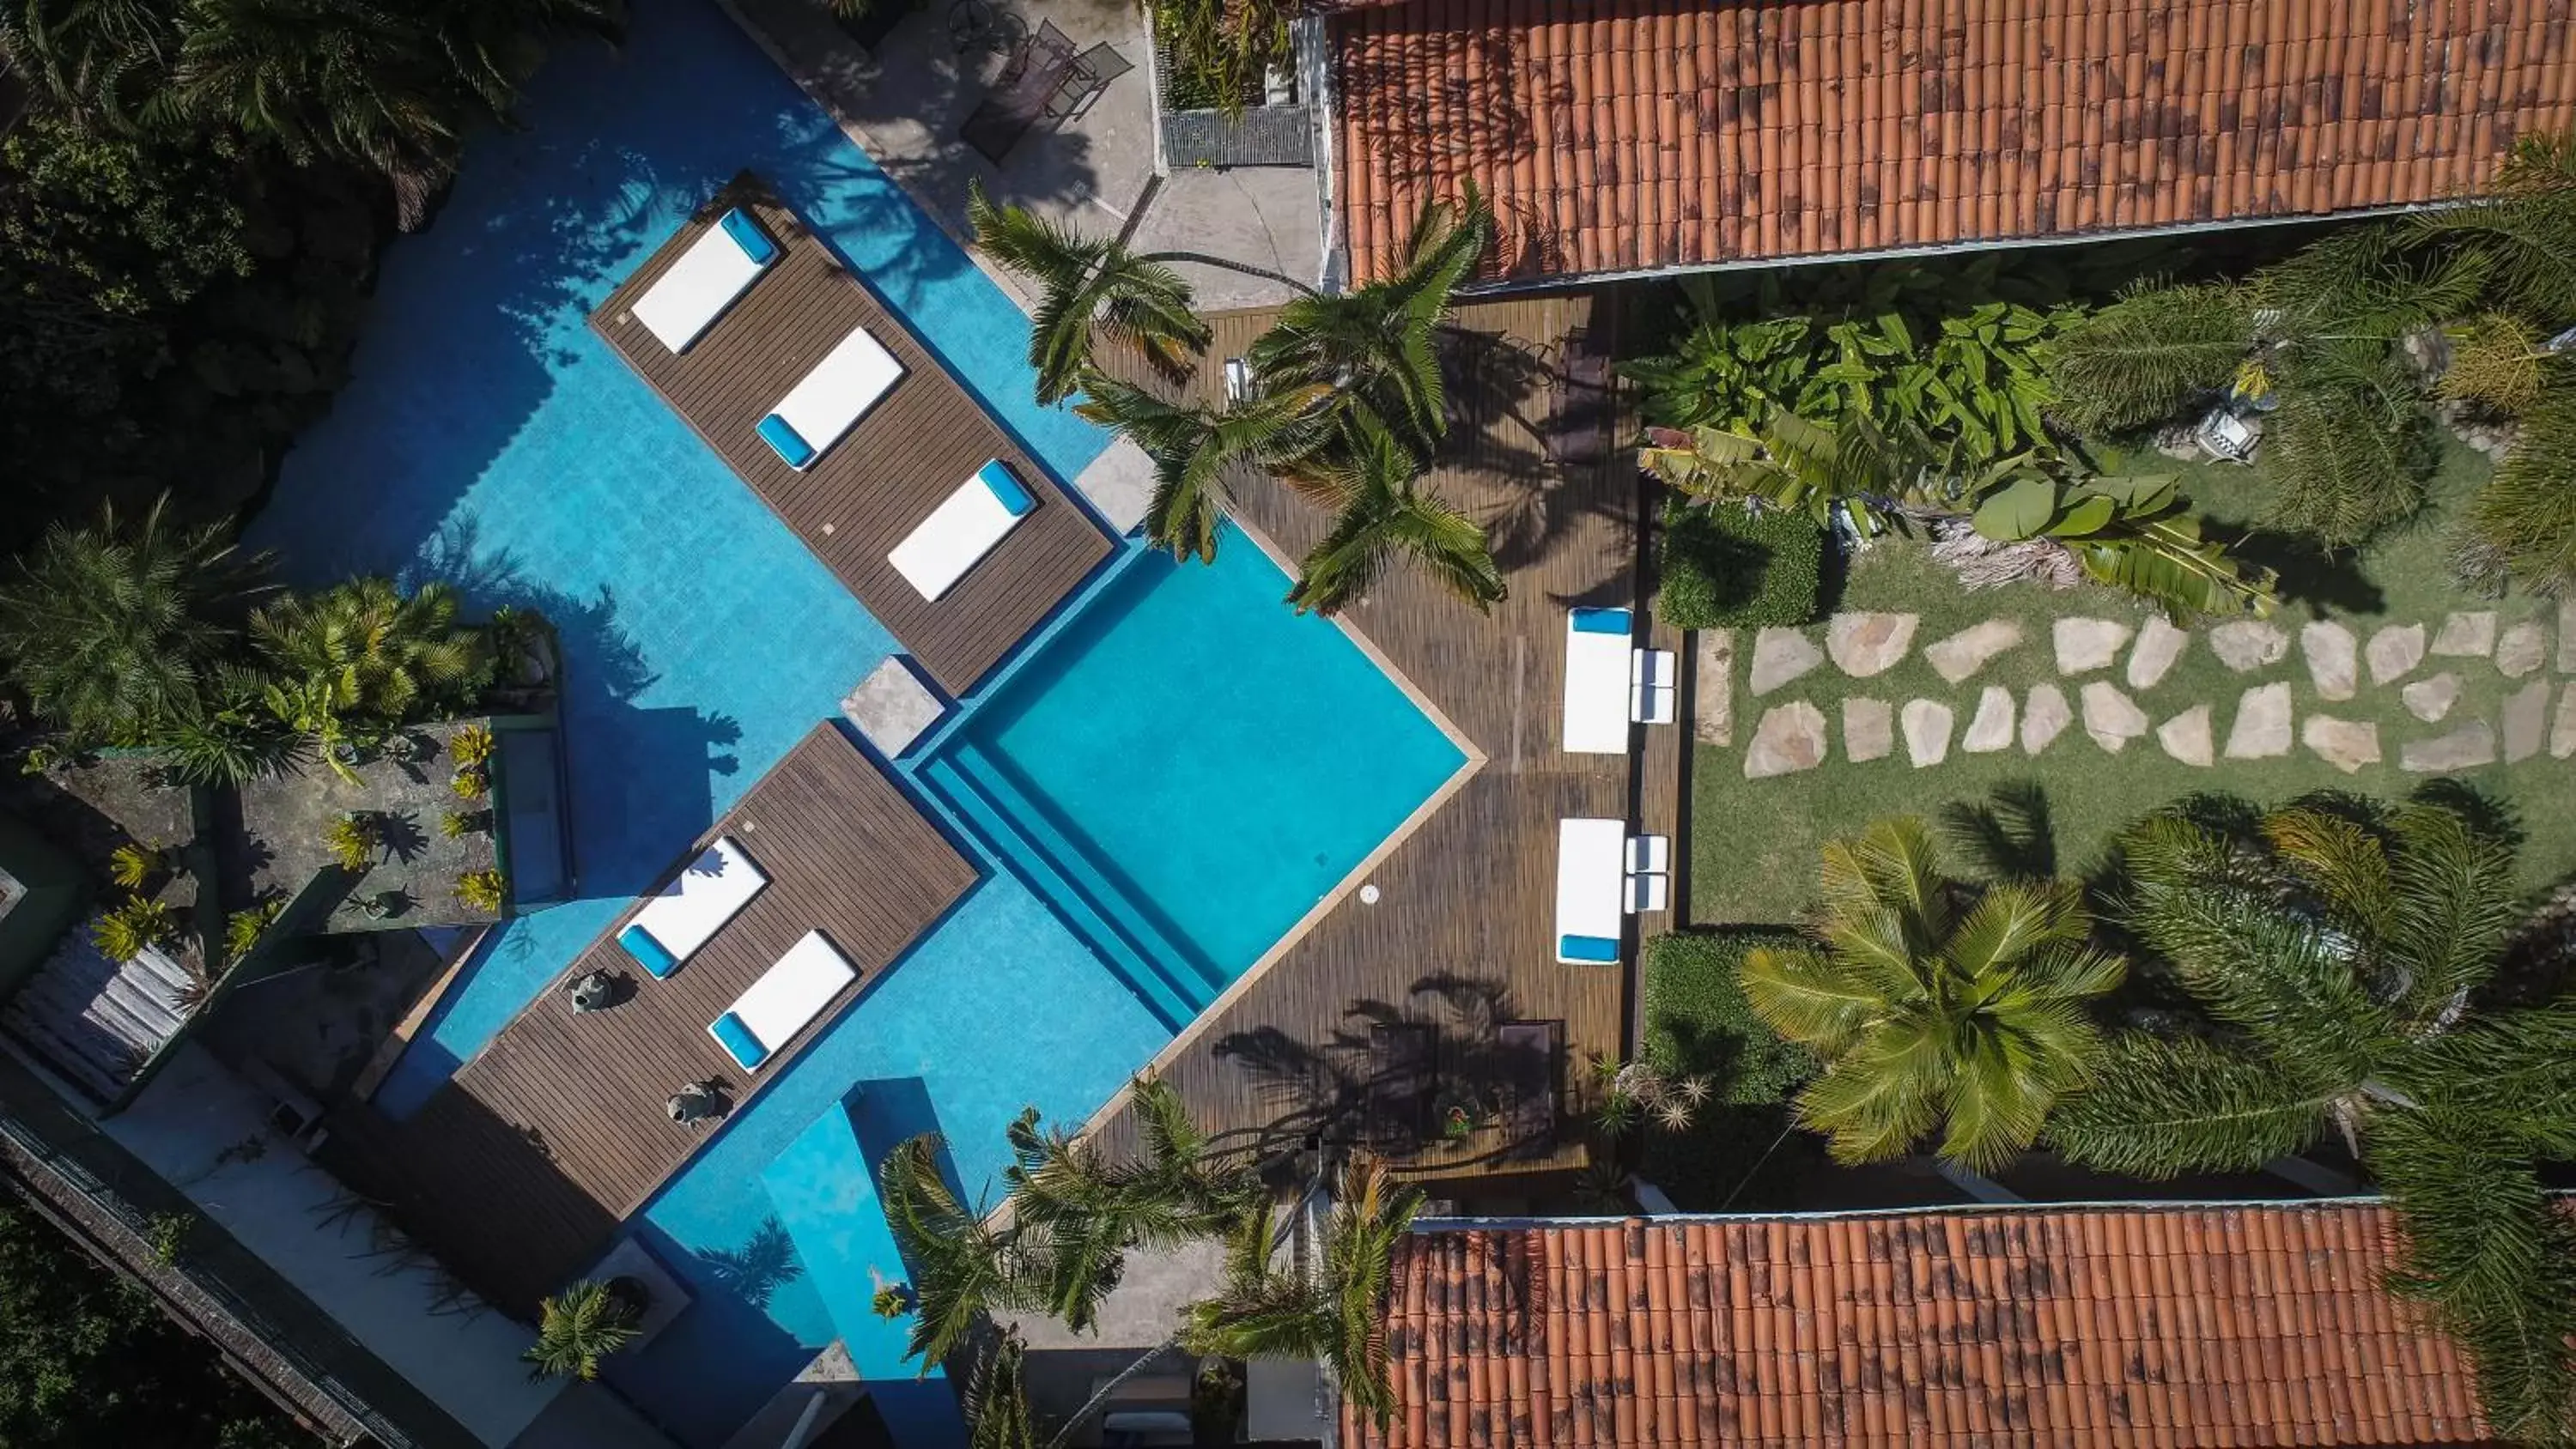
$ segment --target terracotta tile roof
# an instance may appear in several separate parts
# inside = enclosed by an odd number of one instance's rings
[[[2446,199],[2483,183],[2518,134],[2576,127],[2576,0],[1739,0],[1405,0],[1347,8],[1333,19],[1338,92],[1337,201],[1355,278],[1377,275],[1428,191],[1445,196],[1473,177],[1495,202],[1503,225],[1502,272],[1525,279],[2052,236],[2242,218],[2318,215]]]
[[[1400,1249],[1388,1323],[1398,1410],[1386,1436],[1346,1406],[1343,1442],[1365,1448],[1740,1445],[2425,1445],[2484,1441],[2467,1371],[2453,1347],[2380,1287],[2392,1260],[2391,1221],[2375,1203],[2234,1207],[2165,1206],[1438,1228],[1417,1232]]]

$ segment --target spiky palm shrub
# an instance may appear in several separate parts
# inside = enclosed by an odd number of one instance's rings
[[[1186,1306],[1180,1344],[1201,1356],[1313,1358],[1328,1366],[1346,1399],[1372,1416],[1382,1432],[1395,1409],[1384,1326],[1394,1254],[1424,1200],[1418,1190],[1396,1186],[1377,1160],[1363,1157],[1346,1167],[1334,1209],[1311,1273],[1277,1265],[1272,1217],[1266,1209],[1245,1216],[1229,1240],[1225,1278],[1218,1295]]]
[[[494,663],[483,631],[458,624],[459,598],[452,586],[434,581],[407,595],[384,577],[360,577],[315,594],[290,596],[256,612],[249,623],[253,645],[287,685],[326,689],[330,708],[340,715],[389,727],[469,707],[492,680]]]
[[[950,1189],[938,1166],[938,1137],[926,1134],[903,1141],[879,1166],[880,1198],[896,1245],[910,1271],[915,1306],[906,1354],[927,1366],[943,1362],[987,1323],[993,1310],[1033,1310],[1045,1307],[1053,1266],[1011,1229],[989,1225],[984,1210],[967,1208]]]
[[[1816,945],[1799,950],[1754,949],[1741,968],[1746,996],[1756,1013],[1785,1038],[1815,1050],[1825,1070],[1795,1101],[1799,1121],[1826,1134],[1835,1160],[1857,1164],[1900,1156],[1938,1129],[1940,1157],[1980,1172],[1999,1168],[2036,1139],[2052,1105],[2084,1086],[2101,1049],[2089,1005],[2124,979],[2125,961],[2088,947],[2091,921],[2073,884],[2013,880],[1981,887],[1947,878],[1923,822],[1899,817],[1824,848],[1821,901],[1808,927]]]
[[[600,1361],[630,1345],[638,1335],[640,1314],[636,1306],[617,1293],[609,1283],[584,1279],[541,1301],[540,1325],[536,1341],[523,1353],[532,1383],[567,1377],[588,1381],[597,1378]]]
[[[2252,1169],[2336,1134],[2379,1181],[2404,1227],[2404,1255],[2392,1286],[2424,1301],[2472,1355],[2487,1415],[2503,1439],[2567,1442],[2576,1426],[2576,1228],[2548,1194],[2536,1164],[2576,1154],[2576,1010],[2562,1004],[2487,1012],[2476,1005],[2522,915],[2513,849],[2456,805],[2432,796],[2391,808],[2348,797],[2312,797],[2253,820],[2209,820],[2175,809],[2148,819],[2122,839],[2119,858],[2130,882],[2121,918],[2142,946],[2169,968],[2205,1016],[2199,1029],[2113,1037],[2092,1090],[2062,1104],[2049,1135],[2076,1161],[2145,1177]]]
[[[1401,265],[1393,275],[1340,294],[1303,296],[1282,307],[1272,327],[1250,346],[1245,359],[1264,393],[1285,393],[1308,387],[1328,388],[1328,407],[1339,416],[1358,411],[1373,416],[1420,457],[1431,457],[1445,434],[1448,418],[1437,340],[1452,314],[1454,291],[1476,272],[1495,225],[1489,209],[1471,185],[1460,201],[1427,200],[1415,219]]]
[[[2463,245],[2482,253],[2493,267],[2491,290],[2507,305],[2531,318],[2559,321],[2576,316],[2576,136],[2525,135],[2499,170],[2484,201],[2417,214],[2406,223],[2418,240]]]
[[[2513,581],[2538,593],[2563,596],[2576,592],[2576,376],[2557,381],[2520,417],[2521,437],[2471,504],[2465,530],[2471,543],[2498,559]]]
[[[1313,451],[1324,432],[1312,415],[1321,398],[1318,389],[1299,389],[1218,406],[1167,400],[1158,394],[1093,372],[1084,374],[1085,400],[1074,409],[1087,419],[1118,430],[1135,442],[1155,466],[1155,485],[1145,518],[1146,537],[1176,557],[1213,561],[1228,500],[1226,473],[1236,465],[1278,468]]]
[[[92,939],[104,955],[117,962],[129,962],[151,949],[171,944],[180,937],[178,920],[168,905],[155,898],[130,896],[126,901],[97,917],[92,924]]]
[[[1035,1425],[1025,1391],[1025,1347],[1016,1333],[1004,1332],[980,1360],[968,1380],[963,1408],[969,1428],[968,1449],[1039,1449]]]
[[[1396,434],[1372,414],[1362,413],[1344,420],[1345,440],[1326,455],[1294,466],[1287,477],[1291,485],[1335,513],[1330,530],[1303,560],[1287,600],[1300,611],[1334,615],[1363,598],[1393,562],[1403,560],[1422,570],[1460,601],[1484,614],[1507,595],[1507,587],[1483,526],[1424,486],[1424,464]]]
[[[90,527],[56,525],[10,570],[11,582],[0,590],[0,654],[41,718],[82,744],[141,744],[157,732],[202,715],[213,676],[237,640],[235,615],[261,588],[266,554],[240,555],[224,526],[184,527],[168,518],[166,494],[137,519],[125,520],[110,503]]]
[[[2196,395],[2228,386],[2247,357],[2252,334],[2251,305],[2244,289],[2228,284],[2172,285],[2141,284],[2071,327],[2052,343],[2046,363],[2058,398],[2054,410],[2078,431],[2125,430],[2157,422],[2178,412]]]

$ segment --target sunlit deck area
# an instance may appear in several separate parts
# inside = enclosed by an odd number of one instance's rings
[[[591,324],[953,697],[968,692],[1111,553],[1112,541],[899,319],[792,212],[747,174],[722,191],[592,314]],[[752,214],[783,254],[683,351],[674,352],[635,317],[635,305],[724,213],[737,205]],[[855,328],[865,328],[903,370],[900,379],[802,472],[788,464],[757,432],[764,418]],[[1037,504],[938,598],[928,598],[889,561],[889,554],[992,459],[1004,464]]]
[[[323,1157],[337,1173],[384,1203],[477,1293],[519,1312],[600,1256],[615,1231],[718,1130],[715,1122],[675,1123],[665,1101],[687,1083],[710,1083],[737,1113],[976,882],[976,871],[835,725],[820,726],[795,748],[681,858],[688,863],[719,838],[737,843],[768,881],[665,978],[651,977],[609,930],[411,1118],[395,1123],[360,1103],[335,1114]],[[857,973],[755,1070],[745,1071],[708,1030],[794,946],[818,930]],[[596,969],[620,981],[607,1009],[576,1012],[568,987]]]

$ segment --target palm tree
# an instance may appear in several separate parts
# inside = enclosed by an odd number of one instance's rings
[[[1030,281],[1041,295],[1033,320],[1030,361],[1038,374],[1037,400],[1052,406],[1086,384],[1095,331],[1135,347],[1158,369],[1174,377],[1185,376],[1210,339],[1208,327],[1192,310],[1192,291],[1169,263],[1189,262],[1261,277],[1307,293],[1313,289],[1283,274],[1210,255],[1186,251],[1132,252],[1121,239],[1082,237],[1017,205],[994,206],[977,185],[970,192],[969,219],[977,245],[1007,269]]]
[[[1460,201],[1426,200],[1410,233],[1402,266],[1391,276],[1338,295],[1306,294],[1282,308],[1273,326],[1250,346],[1245,359],[1264,393],[1317,385],[1330,388],[1337,412],[1365,411],[1389,428],[1420,456],[1431,456],[1447,429],[1446,404],[1436,341],[1451,317],[1453,292],[1473,273],[1494,233],[1492,213],[1471,184]]]
[[[1025,1347],[1016,1332],[1004,1331],[975,1367],[965,1391],[964,1411],[969,1427],[968,1449],[1037,1449],[1036,1432],[1025,1390]]]
[[[1287,600],[1298,609],[1331,616],[1364,596],[1393,558],[1409,558],[1455,595],[1482,614],[1506,596],[1507,587],[1482,525],[1422,487],[1422,464],[1389,428],[1372,416],[1358,415],[1346,422],[1346,450],[1298,468],[1287,477],[1292,486],[1335,509],[1335,519],[1325,538],[1309,552]]]
[[[171,6],[164,0],[7,0],[0,4],[0,53],[47,103],[77,121],[116,130],[130,129],[165,78],[179,39]]]
[[[91,528],[51,525],[37,547],[16,563],[13,582],[0,592],[0,654],[39,715],[80,743],[140,744],[158,730],[199,716],[214,671],[238,638],[232,619],[237,610],[266,587],[259,581],[268,561],[266,554],[239,555],[223,524],[184,528],[166,517],[166,494],[129,527],[109,503]]]
[[[1273,1357],[1313,1358],[1327,1365],[1348,1400],[1372,1414],[1383,1432],[1394,1409],[1384,1326],[1394,1253],[1423,1202],[1419,1190],[1396,1187],[1375,1158],[1360,1158],[1348,1165],[1330,1223],[1310,1268],[1278,1265],[1270,1213],[1266,1209],[1246,1215],[1230,1237],[1225,1282],[1217,1296],[1188,1305],[1179,1343],[1192,1353],[1236,1358]]]
[[[909,1270],[915,1303],[907,1354],[927,1366],[943,1362],[989,1322],[991,1310],[1044,1309],[1053,1268],[1010,1228],[988,1224],[985,1212],[965,1207],[948,1185],[938,1163],[939,1139],[931,1133],[903,1141],[879,1167],[880,1198],[890,1229]]]
[[[1156,393],[1086,370],[1082,386],[1088,397],[1074,409],[1086,419],[1117,429],[1133,440],[1155,465],[1155,488],[1145,519],[1147,537],[1176,557],[1213,561],[1228,499],[1224,478],[1226,468],[1238,460],[1275,468],[1312,453],[1322,432],[1312,416],[1320,399],[1316,389],[1296,389],[1219,406],[1166,400]]]
[[[1815,949],[1751,951],[1741,972],[1753,1010],[1784,1037],[1814,1049],[1827,1066],[1796,1102],[1800,1121],[1829,1135],[1832,1156],[1848,1164],[1901,1156],[1937,1127],[1943,1132],[1938,1155],[1978,1172],[1996,1169],[2035,1140],[2052,1105],[2083,1085],[2101,1046],[2086,1005],[2121,982],[2126,963],[2087,947],[2090,921],[2074,885],[2014,879],[1980,888],[1946,878],[1922,821],[1899,817],[1825,847]]]
[[[255,647],[282,679],[322,685],[338,712],[385,725],[405,724],[428,713],[469,707],[489,681],[494,663],[483,631],[458,625],[459,597],[451,585],[433,581],[406,597],[388,578],[364,576],[312,595],[290,595],[252,614],[249,629]]]
[[[542,1300],[539,1332],[535,1342],[523,1353],[532,1383],[569,1376],[586,1381],[596,1379],[600,1360],[628,1346],[638,1335],[642,1308],[610,1283],[585,1279],[568,1286],[560,1294]]]
[[[2522,914],[2513,850],[2454,799],[2426,794],[2393,809],[2345,797],[2315,796],[2247,822],[2167,810],[2124,836],[2119,857],[2130,879],[2121,918],[2206,1014],[2200,1029],[2113,1037],[2093,1090],[2061,1106],[2049,1135],[2074,1160],[2140,1176],[2252,1169],[2335,1134],[2381,1183],[2405,1228],[2405,1255],[2394,1286],[2424,1300],[2473,1357],[2487,1414],[2502,1438],[2567,1442],[2576,1432],[2576,1228],[2558,1208],[2536,1166],[2576,1154],[2576,1007],[2481,1010],[2476,996],[2494,977]]]

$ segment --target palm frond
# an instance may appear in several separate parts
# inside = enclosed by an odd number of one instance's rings
[[[2158,422],[2181,411],[2194,396],[2226,387],[2252,347],[2252,306],[2241,288],[2223,284],[2171,286],[2141,285],[2076,323],[2053,341],[2047,363],[2060,412],[2080,431],[2123,430]]]
[[[2319,1137],[2336,1097],[2335,1090],[2241,1046],[2222,1046],[2197,1037],[2162,1038],[2132,1032],[2110,1038],[2085,1090],[2060,1100],[2049,1118],[2048,1137],[2071,1158],[2089,1166],[2133,1176],[2162,1178],[2200,1170],[2249,1170],[2306,1148]]]

